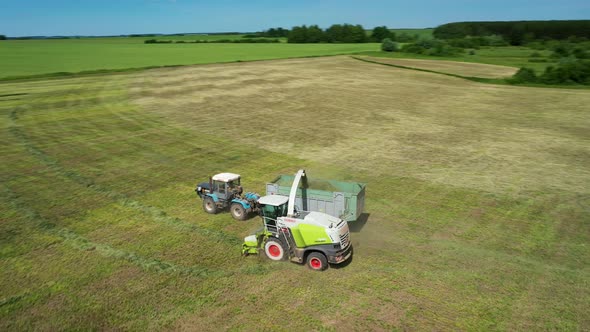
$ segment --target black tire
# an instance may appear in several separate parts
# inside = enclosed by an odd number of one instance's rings
[[[235,220],[238,220],[243,221],[247,219],[248,215],[248,214],[246,210],[241,203],[232,203],[230,207],[230,211],[232,216]]]
[[[284,261],[288,259],[288,253],[286,245],[279,238],[269,237],[266,241],[264,247],[264,251],[266,256],[270,259],[274,261]]]
[[[216,214],[218,209],[217,210],[217,206],[214,201],[211,197],[208,196],[203,199],[203,207],[204,211],[210,214]]]
[[[325,255],[319,252],[313,252],[308,255],[306,265],[311,269],[317,271],[323,271],[327,269],[328,267],[328,263],[327,259]]]

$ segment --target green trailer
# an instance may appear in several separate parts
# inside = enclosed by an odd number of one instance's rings
[[[350,182],[346,182],[331,180],[323,180],[304,177],[299,185],[296,196],[295,204],[300,210],[307,211],[315,211],[322,212],[349,222],[357,220],[364,210],[365,191],[366,183]],[[278,195],[289,196],[292,184],[296,176],[288,175],[280,175],[271,182],[266,184],[266,195]]]

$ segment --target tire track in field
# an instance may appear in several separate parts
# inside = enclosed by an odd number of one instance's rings
[[[204,267],[196,266],[181,266],[173,263],[151,258],[144,257],[131,252],[118,249],[108,245],[94,242],[66,228],[61,228],[44,218],[36,211],[32,209],[22,202],[10,188],[3,184],[2,187],[2,194],[16,212],[27,219],[30,223],[35,225],[37,229],[49,234],[60,237],[63,241],[71,247],[83,251],[95,251],[105,257],[119,259],[127,261],[149,271],[170,273],[174,273],[199,277],[219,277],[232,275],[234,273],[219,270],[215,270]]]
[[[214,230],[184,221],[179,218],[170,216],[163,210],[132,199],[126,195],[118,192],[104,185],[95,183],[94,179],[84,176],[73,170],[64,168],[56,159],[48,155],[31,142],[27,135],[16,123],[19,117],[25,111],[21,108],[15,108],[9,115],[9,130],[11,134],[21,141],[27,152],[36,158],[44,165],[58,174],[98,194],[109,198],[122,206],[130,208],[149,216],[153,220],[171,226],[180,231],[192,231],[200,234],[219,243],[226,243],[232,246],[240,246],[242,242],[238,237],[228,234],[222,231]]]

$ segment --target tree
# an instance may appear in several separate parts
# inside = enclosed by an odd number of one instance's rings
[[[369,41],[369,39],[367,35],[365,30],[362,25],[354,25],[356,26],[351,26],[351,32],[350,30],[351,38],[351,42],[356,43],[365,43]]]
[[[546,68],[540,79],[543,83],[550,84],[570,84],[574,83],[579,84],[590,85],[590,61],[579,60],[574,58],[567,58],[560,61],[556,67],[550,66]]]
[[[578,59],[590,59],[590,52],[581,48],[575,48],[572,53],[572,55],[576,57]]]
[[[289,30],[285,29],[281,27],[277,27],[279,28],[271,28],[268,30],[263,32],[262,35],[265,37],[271,37],[275,38],[288,37]]]
[[[324,39],[324,34],[323,30],[316,25],[312,25],[308,27],[306,37],[306,43],[319,43],[323,41]]]
[[[367,34],[362,25],[340,24],[334,24],[324,31],[317,25],[306,26],[306,25],[293,27],[288,36],[288,43],[318,43],[322,42],[335,43],[364,43],[369,41]]]
[[[391,52],[398,51],[399,48],[397,43],[393,41],[389,38],[384,38],[381,47],[382,51]]]
[[[372,32],[371,35],[371,40],[375,42],[382,42],[387,38],[392,39],[390,40],[395,40],[395,34],[389,30],[386,26],[382,26],[378,27],[375,27]]]
[[[304,25],[300,27],[298,26],[293,27],[288,36],[288,43],[306,43],[307,41],[307,35],[308,27]]]
[[[343,36],[344,35],[343,26],[339,24],[335,24],[331,26],[326,30],[326,40],[329,42],[342,42]]]
[[[6,40],[6,36],[4,35],[0,35],[0,40]]]
[[[553,48],[554,52],[551,56],[551,57],[556,58],[561,58],[568,57],[570,53],[568,48],[566,44],[562,43]]]
[[[520,25],[515,25],[511,30],[508,36],[508,40],[511,45],[514,46],[518,46],[522,45],[525,39],[525,32],[524,28]]]
[[[510,82],[515,83],[533,83],[537,81],[537,77],[534,70],[533,70],[529,68],[523,67],[518,70],[518,71],[510,80]]]
[[[327,29],[325,33],[325,40],[329,42],[336,43],[363,43],[368,41],[367,35],[362,25],[340,24],[334,24]]]
[[[277,33],[277,36],[275,37],[288,37],[289,31],[288,29],[285,29],[281,27],[280,27],[276,29]]]

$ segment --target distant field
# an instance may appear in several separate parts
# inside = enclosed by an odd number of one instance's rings
[[[0,83],[0,149],[3,165],[0,171],[0,325],[1,331],[109,330],[386,331],[590,331],[590,113],[590,91],[481,84],[462,79],[368,63],[342,56],[166,68],[119,74]],[[265,183],[279,174],[292,173],[303,167],[311,177],[367,182],[365,219],[350,223],[355,255],[350,265],[317,273],[292,263],[272,263],[262,257],[240,257],[241,239],[262,225],[257,217],[238,223],[227,212],[212,216],[203,212],[193,186],[218,171],[241,173],[245,190],[264,193]]]
[[[404,33],[412,36],[416,35],[420,38],[432,38],[434,29],[389,29],[393,32],[397,34],[401,34]]]
[[[184,65],[223,62],[245,61],[282,58],[344,54],[379,50],[379,44],[271,44],[143,44],[143,40],[155,38],[153,37],[133,38],[98,38],[80,39],[5,41],[0,42],[0,77],[35,75],[60,72],[75,72],[108,69],[119,69],[174,65]],[[158,37],[155,39],[170,40],[174,39],[195,40],[194,36],[182,36],[173,38]],[[213,38],[226,38],[222,36],[209,36]]]
[[[518,68],[525,67],[533,69],[540,74],[547,67],[555,64],[547,58],[552,51],[540,51],[524,47],[508,46],[510,47],[486,47],[479,50],[475,50],[475,54],[471,55],[467,53],[455,56],[438,57],[398,52],[367,52],[366,55],[394,58],[409,58],[435,60],[446,60],[489,64],[494,65],[508,66]],[[532,53],[539,53],[548,62],[529,62]]]
[[[74,73],[83,71],[120,70],[136,68],[243,61],[361,53],[372,56],[396,58],[409,58],[435,60],[447,60],[507,66],[518,68],[523,67],[531,68],[540,73],[552,63],[547,57],[550,51],[537,51],[524,47],[490,47],[476,50],[474,55],[465,54],[451,57],[435,57],[397,52],[391,53],[381,52],[379,43],[357,44],[289,44],[285,43],[275,44],[143,44],[146,39],[173,40],[200,40],[241,39],[242,35],[189,35],[185,36],[99,38],[44,40],[0,41],[0,78],[57,73],[61,72]],[[425,38],[432,34],[432,29],[396,29],[395,33],[419,34]],[[529,62],[531,54],[536,52],[542,55],[535,60],[545,58],[548,62]]]
[[[237,39],[242,39],[244,35],[240,34],[216,34],[212,35],[206,34],[191,34],[187,35],[160,35],[136,37],[106,37],[90,38],[68,39],[56,39],[54,40],[67,41],[81,40],[87,42],[106,43],[137,44],[143,44],[145,40],[151,39],[166,40],[182,40],[186,41],[199,40],[206,40],[211,41],[215,40],[228,39],[232,40]]]
[[[234,40],[235,39],[243,39],[244,34],[226,34],[228,35],[220,34],[209,35],[207,34],[188,34],[190,35],[174,36],[166,36],[142,37],[132,37],[132,39],[136,40],[142,44],[144,39],[172,40],[182,40],[186,41],[199,40],[206,40],[210,41],[226,39]]]

